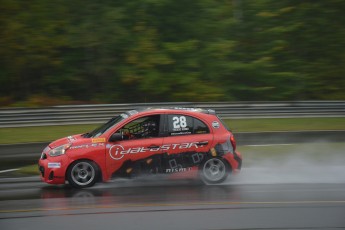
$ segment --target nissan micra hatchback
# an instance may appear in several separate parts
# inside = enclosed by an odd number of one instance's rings
[[[50,184],[63,184],[67,182],[74,187],[81,188],[93,186],[97,181],[107,181],[115,177],[134,177],[140,175],[167,174],[171,177],[199,177],[205,184],[215,184],[223,182],[231,173],[235,173],[241,169],[242,157],[236,150],[236,143],[233,135],[213,110],[187,108],[149,109],[133,110],[114,117],[104,124],[89,133],[70,136],[52,142],[43,150],[39,162],[39,168],[42,180]]]

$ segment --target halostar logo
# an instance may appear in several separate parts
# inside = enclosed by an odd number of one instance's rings
[[[138,147],[125,149],[122,145],[117,144],[110,146],[106,146],[109,147],[109,154],[111,158],[115,160],[119,160],[123,158],[125,155],[129,154],[133,154],[149,152],[167,151],[170,150],[181,149],[198,148],[197,142],[194,142],[190,143],[170,144],[163,145],[157,148],[152,148]]]
[[[121,154],[124,150],[124,147],[121,145],[114,145],[110,147],[109,152],[111,158],[115,160],[119,160],[123,158],[124,156],[125,155]]]

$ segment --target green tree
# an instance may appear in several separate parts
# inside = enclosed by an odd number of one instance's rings
[[[60,100],[109,103],[126,102],[176,101],[272,100],[328,100],[345,99],[345,69],[343,65],[345,60],[344,17],[345,2],[341,0],[313,1],[284,0],[280,1],[272,0],[253,1],[249,0],[154,0],[118,1],[104,0],[97,2],[89,0],[60,0],[54,1],[34,0],[30,1],[12,0],[2,0],[0,7],[0,104],[5,105],[18,101],[24,101],[36,97],[40,98],[39,102],[44,104],[49,98],[56,98],[58,104]]]

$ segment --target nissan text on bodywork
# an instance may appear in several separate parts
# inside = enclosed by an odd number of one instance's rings
[[[200,178],[205,184],[215,184],[222,183],[230,174],[238,172],[241,168],[242,160],[240,153],[236,151],[236,143],[233,135],[223,122],[216,114],[214,110],[206,109],[185,108],[153,109],[132,110],[114,117],[104,124],[89,133],[74,135],[51,142],[43,151],[39,161],[39,170],[43,181],[50,184],[64,184],[68,182],[72,187],[81,188],[93,186],[96,182],[107,181],[113,178],[122,177],[132,178],[141,175],[166,174],[170,177],[178,176]]]

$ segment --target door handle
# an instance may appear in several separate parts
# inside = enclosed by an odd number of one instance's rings
[[[152,149],[156,149],[160,147],[157,145],[151,145],[147,148]]]
[[[208,144],[208,141],[199,141],[201,142],[197,142],[196,145],[199,146],[203,146]]]

